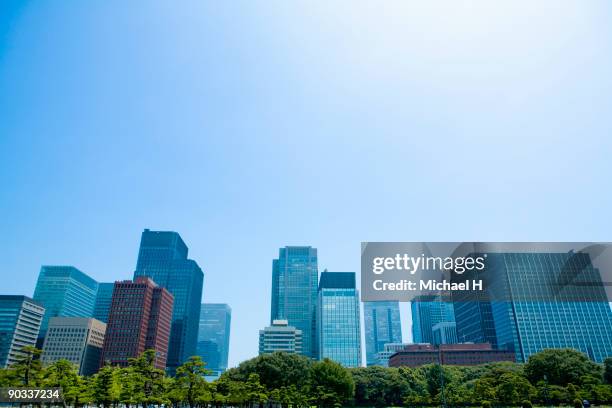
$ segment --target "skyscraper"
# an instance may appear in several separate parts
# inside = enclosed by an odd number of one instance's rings
[[[580,252],[554,253],[508,253],[487,253],[486,269],[481,273],[488,277],[487,294],[496,300],[491,301],[478,297],[478,303],[487,306],[479,308],[491,316],[484,318],[466,313],[457,313],[457,331],[460,342],[462,333],[471,333],[471,338],[486,338],[486,334],[478,333],[479,325],[473,326],[473,320],[488,321],[487,326],[494,331],[498,348],[515,352],[517,361],[524,362],[532,355],[546,348],[573,348],[583,352],[596,362],[601,362],[607,357],[612,355],[612,315],[599,271],[593,267],[589,254]],[[460,293],[459,308],[466,304],[475,293]],[[572,285],[558,286],[559,279],[569,276],[575,277]]]
[[[62,359],[67,360],[76,366],[80,375],[91,375],[97,372],[99,367],[104,339],[106,328],[106,324],[95,319],[82,317],[52,317],[49,321],[47,333],[42,350],[41,360],[43,364],[47,365]]]
[[[438,323],[443,322],[455,322],[453,303],[442,301],[440,297],[436,296],[422,296],[414,299],[411,303],[413,340],[414,343],[428,343],[433,344],[434,340],[433,335],[433,326]]]
[[[433,326],[432,330],[433,336],[433,345],[448,344],[457,344],[458,342],[455,322],[439,322]]]
[[[354,272],[330,272],[324,271],[321,275],[319,284],[317,316],[319,341],[318,350],[320,359],[328,358],[337,362],[346,367],[357,367],[361,365],[361,339],[359,294],[356,288]]]
[[[271,322],[275,320],[288,320],[288,324],[295,327],[302,332],[303,339],[302,354],[312,358],[317,358],[316,310],[318,291],[318,274],[317,249],[309,247],[290,247],[280,248],[278,259],[273,260],[272,287],[271,312]]]
[[[105,323],[107,322],[111,304],[114,285],[114,282],[108,283],[99,283],[94,308],[93,317],[98,320]]]
[[[141,276],[147,276],[154,280],[157,284],[167,289],[174,297],[174,307],[167,364],[169,374],[173,374],[175,369],[197,352],[197,341],[203,282],[203,272],[195,261],[188,259],[188,249],[178,233],[169,231],[152,231],[145,229],[142,234],[137,264],[134,278]]]
[[[127,366],[129,358],[137,357],[146,350],[153,349],[157,352],[154,365],[158,368],[165,369],[168,353],[173,305],[173,296],[166,289],[156,285],[150,278],[140,276],[133,281],[115,282],[111,307],[104,342],[102,357],[102,362],[109,362],[114,365]]]
[[[287,320],[278,319],[280,320],[274,320],[271,325],[259,331],[259,354],[263,354],[277,352],[282,352],[302,354],[302,346],[303,342],[302,331],[294,327],[289,325]]]
[[[33,299],[43,305],[46,310],[41,326],[38,345],[42,347],[42,339],[45,335],[48,322],[51,317],[91,317],[93,313],[98,284],[95,280],[73,266],[42,266],[35,289]]]
[[[201,305],[198,339],[197,353],[207,365],[206,368],[212,371],[214,376],[217,376],[227,369],[228,361],[229,345],[231,321],[231,308],[226,304],[218,304],[206,303]]]
[[[26,346],[35,346],[37,341],[40,327],[45,311],[42,305],[26,296],[0,295],[0,368],[4,368],[16,362],[22,356],[21,349]]]
[[[398,301],[382,301],[380,302],[364,302],[364,319],[365,331],[366,353],[366,362],[367,366],[379,364],[377,354],[385,350],[385,344],[402,342],[402,336],[399,305]]]

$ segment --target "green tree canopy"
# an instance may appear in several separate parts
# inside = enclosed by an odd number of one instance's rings
[[[595,376],[601,378],[601,367],[595,363],[588,359],[586,355],[573,349],[546,349],[529,357],[528,361],[525,365],[524,370],[526,376],[532,384],[536,384],[542,380],[546,380],[549,384],[565,386],[570,383],[575,384],[581,384],[581,380],[584,376],[589,375]]]

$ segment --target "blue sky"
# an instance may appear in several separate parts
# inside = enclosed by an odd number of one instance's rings
[[[101,282],[132,277],[142,228],[178,230],[189,245],[191,255],[205,270],[204,301],[229,303],[233,309],[230,365],[257,353],[257,331],[268,322],[272,259],[280,246],[306,244],[319,248],[320,269],[358,271],[360,241],[501,240],[609,241],[612,228],[610,183],[612,142],[612,7],[609,1],[508,1],[320,2],[248,1],[6,1],[0,2],[0,259],[1,293],[32,294],[40,264],[73,264]]]

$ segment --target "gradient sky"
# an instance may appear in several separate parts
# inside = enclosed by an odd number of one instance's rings
[[[321,270],[359,271],[360,241],[470,241],[497,240],[610,241],[612,229],[610,179],[612,172],[612,3],[608,1],[350,1],[50,1],[2,0],[0,12],[0,293],[32,295],[40,264],[73,264],[99,281],[132,278],[142,228],[179,231],[190,248],[190,255],[205,271],[204,301],[229,303],[233,310],[230,365],[256,355],[258,330],[269,322],[271,263],[281,245],[317,246]]]

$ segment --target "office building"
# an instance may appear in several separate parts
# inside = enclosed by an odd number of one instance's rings
[[[487,337],[486,333],[479,332],[479,325],[473,325],[473,321],[485,321],[494,334],[498,349],[515,351],[517,361],[524,362],[532,355],[546,348],[571,348],[581,351],[594,361],[599,363],[612,354],[612,314],[599,271],[593,265],[589,254],[580,252],[541,253],[519,252],[487,253],[486,269],[479,274],[487,277],[486,295],[494,300],[488,301],[480,295],[475,303],[485,305],[479,309],[486,312],[487,316],[464,313],[462,309],[474,293],[463,293],[453,297],[458,300],[457,333],[459,341],[468,332],[467,341]],[[559,285],[560,281],[571,276],[573,280],[570,285]],[[466,279],[473,278],[467,273]]]
[[[294,327],[289,325],[287,320],[274,320],[271,325],[259,331],[259,354],[264,354],[276,352],[285,352],[290,353],[303,354],[302,346],[303,336],[302,331]]]
[[[76,366],[80,375],[91,375],[97,372],[99,367],[106,328],[106,324],[93,318],[75,317],[52,317],[49,321],[48,327],[43,346],[41,358],[43,365],[48,365],[62,359],[67,360]]]
[[[319,340],[318,349],[320,359],[328,358],[341,364],[346,367],[357,367],[361,365],[361,339],[359,294],[356,288],[355,272],[332,272],[324,271],[321,275],[319,284],[318,297],[317,319],[318,327],[317,331]]]
[[[448,344],[454,344],[458,343],[456,328],[456,322],[439,322],[433,326],[432,330],[433,334],[433,345]]]
[[[19,360],[23,355],[20,350],[27,346],[35,346],[38,338],[40,326],[45,313],[45,309],[41,304],[26,296],[8,295],[0,295],[0,368],[6,368]]]
[[[96,298],[98,284],[95,280],[73,266],[42,266],[36,286],[33,298],[36,302],[42,304],[46,311],[41,326],[39,337],[38,346],[42,348],[42,343],[47,327],[48,322],[51,317],[92,317]]]
[[[453,305],[451,302],[442,301],[439,296],[421,296],[414,299],[411,303],[413,343],[433,343],[433,326],[438,323],[443,322],[454,322],[455,320]]]
[[[188,259],[188,248],[178,233],[169,231],[152,231],[145,229],[142,233],[137,264],[134,278],[145,276],[149,277],[159,285],[167,289],[174,297],[174,307],[167,364],[168,373],[172,375],[177,367],[197,353],[197,343],[203,284],[203,272],[195,261]]]
[[[400,317],[399,302],[395,301],[381,301],[379,302],[364,302],[364,318],[365,332],[366,354],[366,364],[369,366],[378,364],[378,359],[377,354],[385,350],[385,345],[391,343],[396,344],[402,342],[402,334]]]
[[[405,349],[405,347],[412,344],[406,343],[388,343],[384,345],[383,350],[376,353],[376,358],[371,365],[376,365],[385,367],[389,367],[389,358],[396,353]]]
[[[108,321],[108,317],[110,309],[114,285],[113,281],[108,283],[99,283],[94,308],[93,317],[98,320],[105,323]]]
[[[206,303],[201,305],[198,339],[197,349],[197,353],[206,364],[206,368],[212,371],[212,376],[217,377],[227,369],[228,361],[229,346],[231,322],[231,308],[226,304],[220,304]]]
[[[436,346],[429,344],[412,344],[407,346],[402,350],[392,355],[389,359],[389,367],[399,367],[403,366],[412,367],[418,367],[424,365],[433,364],[468,366],[506,361],[515,362],[515,357],[514,353],[506,350],[496,350],[492,348],[490,344],[484,343],[479,344],[452,344]]]
[[[307,247],[290,247],[280,248],[278,259],[273,260],[271,308],[271,323],[275,320],[287,320],[289,324],[302,332],[303,338],[302,354],[312,358],[317,358],[318,354],[317,348],[316,317],[316,312],[318,292],[318,271],[317,248]]]
[[[132,281],[115,282],[111,307],[104,341],[102,362],[114,365],[127,366],[129,358],[138,357],[146,350],[155,349],[156,357],[154,364],[157,368],[165,369],[168,354],[173,305],[173,297],[171,293],[146,277],[139,277]]]

